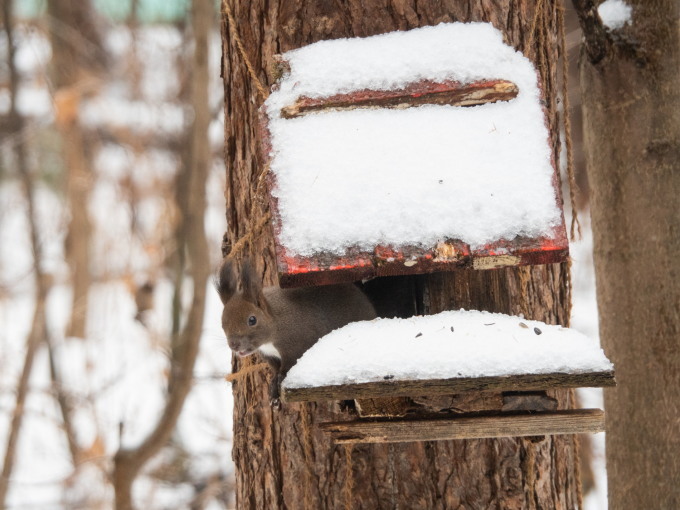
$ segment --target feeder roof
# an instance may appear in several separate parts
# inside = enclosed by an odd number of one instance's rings
[[[265,104],[267,145],[265,157],[269,159],[276,239],[283,257],[313,257],[320,253],[341,256],[351,250],[372,253],[377,246],[432,248],[439,243],[453,239],[476,251],[495,243],[517,239],[555,239],[563,235],[563,221],[556,191],[551,149],[536,71],[528,59],[503,42],[501,33],[486,23],[453,23],[364,38],[323,41],[283,54],[290,68]],[[415,107],[338,109],[330,107],[287,119],[281,112],[304,100],[345,96],[349,103],[368,93],[408,90],[417,98],[418,88],[445,83],[461,86],[502,81],[516,86],[516,98],[466,108],[449,104],[426,104]]]

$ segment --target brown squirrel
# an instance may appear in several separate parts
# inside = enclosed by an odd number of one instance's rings
[[[355,284],[343,284],[304,288],[284,289],[274,286],[263,288],[260,281],[253,273],[251,264],[245,262],[238,280],[232,261],[226,261],[220,268],[216,284],[219,295],[224,306],[222,324],[230,348],[241,357],[247,356],[259,351],[274,370],[274,376],[270,385],[270,398],[273,405],[279,406],[279,385],[289,370],[304,353],[324,335],[351,322],[377,318],[374,306]],[[237,291],[239,281],[241,290]]]

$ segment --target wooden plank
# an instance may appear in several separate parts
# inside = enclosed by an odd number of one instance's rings
[[[358,421],[322,423],[319,427],[330,434],[332,439],[336,444],[351,443],[384,443],[508,437],[516,437],[592,433],[604,431],[605,424],[604,413],[601,409],[578,409],[526,414],[503,414],[499,415],[420,420]]]
[[[277,244],[276,248],[279,283],[282,288],[321,285],[357,281],[365,278],[429,273],[462,269],[488,270],[502,267],[559,263],[567,259],[569,253],[565,227],[563,223],[553,230],[551,237],[535,239],[516,239],[489,244],[481,249],[471,250],[467,244],[452,241],[429,248],[418,246],[403,246],[397,249],[378,245],[373,251],[348,250],[344,255],[318,253],[311,257],[290,256],[282,245]],[[275,213],[274,232],[276,240],[280,230],[276,200],[271,200],[272,209]]]
[[[395,380],[388,380],[364,383],[304,388],[281,388],[282,400],[288,402],[307,401],[342,400],[367,398],[454,394],[469,391],[529,391],[556,388],[597,387],[615,386],[614,371],[571,374],[563,373],[537,374],[527,374],[507,376],[403,381]]]
[[[506,80],[484,80],[466,84],[453,81],[445,81],[440,83],[429,81],[423,81],[411,84],[403,89],[395,90],[363,90],[321,98],[300,97],[294,104],[282,108],[281,116],[288,119],[299,117],[308,113],[330,110],[349,110],[361,108],[404,108],[420,106],[428,104],[460,106],[473,106],[501,101],[508,101],[515,98],[518,93],[518,87],[513,83]]]

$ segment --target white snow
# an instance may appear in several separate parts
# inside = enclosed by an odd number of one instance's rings
[[[598,13],[604,25],[611,30],[619,29],[631,21],[632,11],[632,7],[622,0],[607,0],[598,6]]]
[[[393,380],[414,380],[503,376],[522,374],[577,373],[612,370],[612,365],[597,344],[575,330],[497,313],[459,310],[405,319],[381,319],[353,323],[329,333],[302,356],[283,382],[283,387],[294,388],[382,381],[387,375]]]
[[[475,247],[501,239],[513,239],[516,235],[545,236],[561,221],[552,183],[553,173],[548,137],[535,70],[528,59],[503,42],[501,33],[487,23],[452,23],[365,38],[323,41],[284,54],[292,69],[266,101],[272,145],[271,171],[275,174],[277,186],[272,192],[278,199],[282,225],[279,241],[291,254],[309,255],[319,251],[341,253],[351,245],[370,250],[377,244],[431,246],[446,238],[459,239]],[[281,119],[280,110],[302,96],[321,97],[363,89],[394,90],[422,80],[471,82],[483,79],[507,79],[518,85],[519,95],[513,100],[473,107],[427,105],[408,109],[366,109],[308,114],[294,119]]]
[[[572,260],[572,275],[573,297],[570,323],[572,327],[582,332],[599,344],[599,332],[593,256],[593,238],[589,210],[580,211],[580,219],[583,229],[583,239],[570,243],[570,256]],[[605,447],[605,432],[590,435],[591,459],[591,465],[595,479],[595,486],[589,493],[584,496],[584,510],[606,510],[608,505],[607,500],[607,485]],[[585,408],[597,408],[604,409],[603,388],[578,388],[577,393],[580,405]],[[564,211],[567,217],[571,213]]]

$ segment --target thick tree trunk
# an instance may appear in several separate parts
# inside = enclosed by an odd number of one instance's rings
[[[610,508],[680,509],[680,463],[677,456],[680,451],[680,287],[677,280],[680,270],[680,213],[678,206],[680,186],[680,5],[675,0],[627,0],[633,8],[632,24],[593,47],[605,46],[603,58],[597,63],[597,51],[584,52],[581,64],[585,141],[589,180],[591,184],[594,249],[601,337],[604,348],[616,366],[618,387],[604,392],[608,418],[606,442]]]
[[[271,411],[267,397],[268,372],[258,370],[236,378],[234,385],[234,458],[237,470],[237,507],[241,509],[298,508],[347,508],[350,498],[353,508],[455,509],[460,508],[576,508],[573,437],[429,442],[385,445],[363,445],[354,447],[349,461],[345,448],[334,446],[316,426],[319,422],[349,419],[348,412],[337,403],[286,404],[280,412]],[[237,30],[248,56],[265,87],[274,82],[273,56],[318,40],[370,35],[451,21],[489,21],[504,33],[508,43],[521,50],[533,43],[526,53],[538,64],[545,92],[555,157],[559,149],[556,108],[557,6],[552,2],[536,2],[532,0],[436,2],[360,0],[333,2],[305,0],[256,0],[246,3],[227,0],[234,11],[236,26],[229,26],[227,16],[223,14],[223,71],[225,95],[228,232],[225,236],[225,254],[248,231],[252,220],[256,222],[267,213],[264,203],[250,209],[257,178],[261,171],[256,150],[257,108],[263,102],[240,54],[231,30]],[[518,314],[552,323],[567,324],[569,316],[569,274],[567,264],[477,272],[473,271],[378,280],[366,289],[379,303],[379,312],[412,315],[462,307]],[[267,229],[251,243],[249,253],[269,284],[275,282],[273,244]],[[537,3],[545,7],[537,19],[535,36],[530,35]],[[233,361],[235,371],[258,360]],[[556,392],[562,408],[567,405],[567,392]]]

